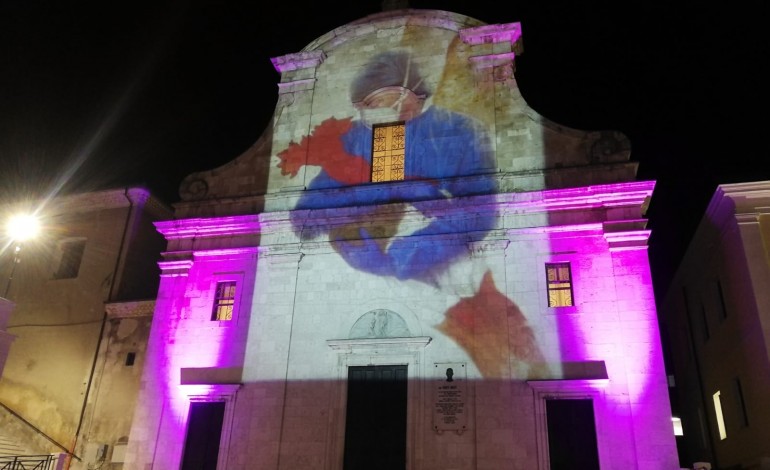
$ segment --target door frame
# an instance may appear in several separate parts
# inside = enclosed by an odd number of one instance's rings
[[[179,457],[179,464],[180,466],[184,455],[184,450],[189,423],[191,403],[202,402],[224,402],[225,406],[221,434],[219,452],[217,460],[217,468],[227,468],[227,463],[229,451],[229,446],[232,433],[232,428],[235,404],[236,393],[241,386],[240,384],[207,384],[203,385],[181,385],[180,388],[186,393],[187,397],[186,409],[183,417],[184,421],[184,438],[182,441],[182,448]]]
[[[424,348],[431,341],[431,337],[409,337],[407,338],[387,338],[328,340],[327,345],[338,354],[337,367],[337,378],[333,386],[335,392],[331,394],[330,412],[330,433],[332,439],[327,440],[326,470],[336,470],[342,468],[344,456],[345,431],[347,404],[348,367],[353,366],[407,365],[407,397],[406,470],[417,470],[416,461],[417,434],[419,429],[425,429],[421,422],[424,413],[420,413],[424,392]]]
[[[608,379],[590,379],[586,380],[561,380],[527,381],[534,392],[536,442],[538,451],[538,470],[550,470],[550,461],[546,407],[546,399],[590,399],[593,405],[594,419],[598,457],[600,468],[605,468],[605,462],[609,462],[606,446],[602,444],[604,432],[604,420],[602,416],[604,397],[604,389],[607,385]]]

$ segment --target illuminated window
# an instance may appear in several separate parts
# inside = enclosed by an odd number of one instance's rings
[[[84,239],[77,239],[75,240],[67,240],[60,243],[58,248],[59,254],[59,261],[57,269],[54,274],[54,279],[64,279],[77,278],[86,242]]]
[[[227,321],[232,320],[233,310],[235,301],[236,285],[236,281],[225,281],[223,282],[218,282],[217,284],[212,316],[212,320]]]
[[[682,436],[684,435],[682,423],[680,418],[676,417],[671,417],[675,436]]]
[[[403,123],[387,124],[373,127],[372,171],[372,182],[376,182],[399,181],[404,179],[405,137],[405,125]]]
[[[569,263],[547,263],[546,265],[548,304],[549,307],[564,307],[573,306],[572,283],[570,267]]]
[[[727,437],[720,396],[722,392],[718,391],[713,394],[713,399],[714,405],[718,428],[719,432],[720,440],[723,440]]]

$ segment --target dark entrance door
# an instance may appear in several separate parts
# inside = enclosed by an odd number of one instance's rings
[[[181,470],[216,470],[225,406],[225,402],[197,402],[190,405],[190,409],[187,434],[185,442],[185,447]]]
[[[592,399],[546,399],[546,406],[550,464],[551,470],[600,470],[599,463],[593,407]]]
[[[345,439],[344,470],[404,470],[406,466],[407,365],[396,366],[369,366],[349,368]]]

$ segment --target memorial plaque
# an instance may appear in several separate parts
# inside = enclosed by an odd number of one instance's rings
[[[460,434],[467,429],[466,388],[466,367],[464,363],[439,363],[435,365],[433,416],[433,429],[440,434],[446,431],[453,431]]]

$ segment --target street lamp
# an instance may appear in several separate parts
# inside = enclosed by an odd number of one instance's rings
[[[13,277],[15,272],[16,266],[20,261],[20,253],[24,242],[33,238],[40,232],[40,224],[38,219],[34,215],[24,214],[19,214],[11,217],[6,226],[6,232],[14,246],[14,258],[10,274],[7,281],[3,297],[7,299],[8,294]]]

